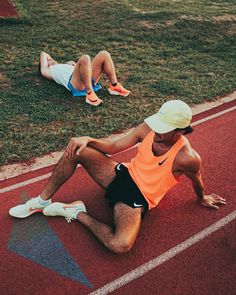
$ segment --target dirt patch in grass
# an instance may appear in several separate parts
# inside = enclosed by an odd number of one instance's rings
[[[210,20],[205,17],[200,15],[196,16],[190,15],[181,15],[179,18],[179,19],[184,20],[188,20],[201,22],[205,22],[206,20]]]
[[[1,73],[0,74],[0,86],[1,88],[10,87],[10,80],[6,77],[7,76]]]
[[[229,29],[227,32],[228,35],[235,35],[236,33],[236,25],[234,26],[233,26],[230,28]]]
[[[174,27],[174,26],[176,22],[172,20],[168,20],[168,22],[167,20],[165,24],[166,26],[167,27]]]
[[[146,28],[150,29],[155,28],[157,24],[153,22],[149,21],[140,21],[140,23],[139,21],[140,25]]]
[[[233,22],[232,21],[236,22],[236,15],[223,15],[221,16],[214,16],[212,17],[214,21],[215,20],[217,22],[227,22],[225,21],[229,22]]]

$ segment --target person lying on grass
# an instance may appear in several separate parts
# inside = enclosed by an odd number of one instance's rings
[[[71,138],[64,154],[56,166],[47,184],[39,196],[29,200],[24,204],[11,208],[9,214],[14,217],[25,218],[36,212],[42,212],[46,216],[64,216],[68,222],[74,219],[78,221],[88,228],[107,248],[116,253],[124,253],[130,250],[134,243],[139,232],[142,218],[147,211],[157,206],[166,193],[179,182],[181,175],[187,176],[192,182],[193,187],[200,204],[217,210],[219,204],[226,204],[226,200],[215,194],[205,194],[200,170],[201,166],[201,159],[199,155],[191,146],[185,135],[193,131],[190,125],[192,115],[190,107],[181,100],[172,100],[163,104],[157,114],[147,118],[131,133],[113,142],[106,139],[97,139],[86,136],[77,138]],[[105,196],[114,209],[114,228],[98,221],[88,213],[83,202],[79,201],[68,204],[57,202],[52,203],[51,199],[56,192],[72,175],[79,162],[93,179],[106,191]],[[106,155],[111,155],[127,149],[137,144],[139,143],[137,155],[128,163],[117,163]]]
[[[96,107],[104,102],[96,96],[97,91],[101,89],[101,85],[98,83],[102,73],[106,74],[110,81],[110,84],[108,90],[110,94],[115,95],[128,96],[130,93],[130,91],[124,88],[117,80],[116,73],[113,61],[109,52],[105,51],[100,51],[91,62],[89,55],[83,55],[79,58],[77,62],[71,61],[64,64],[56,62],[50,55],[45,52],[40,53],[40,57],[39,70],[42,76],[50,80],[54,80],[55,82],[64,86],[71,92],[73,96],[86,96],[86,103]]]

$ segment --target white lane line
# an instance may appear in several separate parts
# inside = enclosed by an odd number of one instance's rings
[[[42,180],[47,178],[50,177],[51,173],[47,173],[47,174],[41,176],[13,185],[0,189],[0,194],[16,189]],[[192,123],[192,124],[190,125],[195,126],[209,120],[213,119],[222,115],[229,112],[236,110],[236,106],[232,107],[223,111],[221,111],[213,115],[211,115]],[[126,151],[134,148],[137,146],[134,146],[115,155],[122,153],[126,152]],[[80,165],[77,166],[80,167]]]
[[[0,193],[4,193],[21,187],[37,182],[42,180],[45,179],[49,178],[51,174],[51,172],[34,178],[32,179],[27,180],[13,185],[0,189]]]
[[[191,122],[191,126],[194,126],[200,124],[204,122],[220,116],[229,112],[236,110],[236,106],[232,107],[228,109],[224,110],[212,115],[206,117],[202,119],[196,121],[192,123]]]
[[[88,295],[105,295],[110,293],[140,277],[177,255],[183,251],[197,243],[208,236],[221,228],[231,222],[236,218],[236,210],[231,213],[198,233],[189,238],[183,242],[172,248],[148,262],[129,272],[117,279],[90,293]]]

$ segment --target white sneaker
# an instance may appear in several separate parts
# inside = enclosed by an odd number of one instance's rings
[[[39,212],[43,212],[43,209],[47,206],[51,204],[51,200],[50,199],[46,205],[42,205],[39,201],[38,196],[37,198],[33,198],[29,200],[24,204],[19,205],[14,207],[9,210],[9,214],[14,217],[20,218],[24,218],[29,216],[35,213]]]
[[[87,212],[84,203],[81,201],[77,201],[70,204],[63,203],[57,202],[53,203],[45,208],[43,211],[43,214],[47,216],[64,216],[67,221],[69,224],[72,220],[76,219],[77,214],[80,212]]]

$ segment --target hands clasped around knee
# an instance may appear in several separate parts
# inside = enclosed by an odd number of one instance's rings
[[[88,144],[90,140],[90,137],[86,136],[83,137],[73,138],[70,139],[70,140],[65,151],[65,155],[70,158],[72,158],[79,155],[86,147]]]

